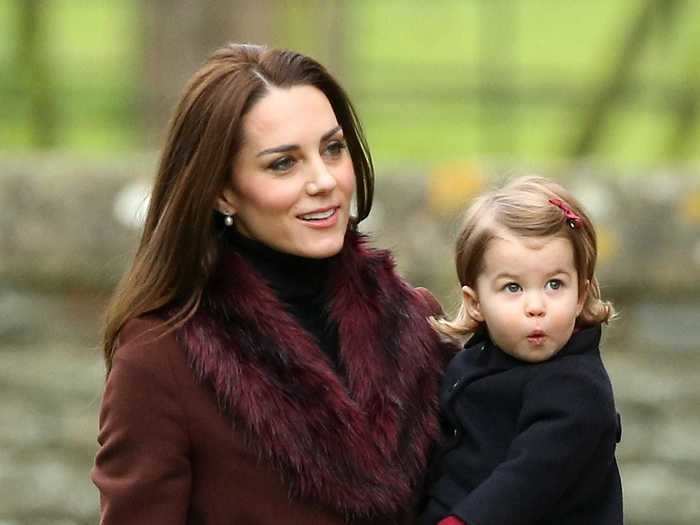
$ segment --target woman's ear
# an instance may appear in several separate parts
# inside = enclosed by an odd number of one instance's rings
[[[465,310],[468,316],[476,322],[480,323],[485,321],[481,312],[480,305],[476,292],[470,287],[466,285],[462,287],[462,298]]]
[[[586,280],[579,294],[576,311],[577,313],[577,317],[580,315],[586,302],[588,296],[590,285],[590,281]]]
[[[226,187],[217,199],[216,204],[216,208],[221,214],[231,216],[236,214],[237,210],[236,199],[234,191],[230,187]]]

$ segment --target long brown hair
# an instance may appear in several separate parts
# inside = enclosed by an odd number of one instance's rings
[[[484,255],[489,242],[496,237],[498,228],[504,228],[516,235],[526,237],[539,237],[558,236],[570,239],[574,253],[574,262],[577,270],[579,294],[587,293],[583,308],[576,321],[578,326],[587,326],[606,323],[615,317],[613,304],[602,299],[599,284],[595,274],[597,255],[597,239],[594,226],[584,208],[574,196],[558,183],[540,176],[531,175],[516,178],[502,187],[479,196],[466,211],[455,247],[455,263],[460,285],[475,288],[477,277],[483,269]],[[471,318],[463,303],[454,320],[440,319],[430,322],[436,330],[449,338],[464,342],[482,323]],[[579,217],[581,223],[572,229],[567,222],[562,210],[551,203],[549,199],[558,199]]]
[[[264,96],[270,86],[285,87],[309,84],[325,94],[344,133],[356,176],[356,198],[357,214],[352,223],[351,228],[368,215],[373,199],[374,172],[370,152],[358,117],[344,90],[327,70],[315,60],[296,52],[241,44],[230,44],[218,49],[190,79],[172,117],[160,160],[142,236],[132,265],[116,289],[106,313],[103,347],[106,364],[109,373],[120,330],[128,320],[169,305],[176,304],[175,313],[165,322],[171,329],[187,319],[196,311],[204,287],[218,258],[218,244],[214,212],[216,200],[231,179],[231,169],[242,142],[242,119],[254,104]]]

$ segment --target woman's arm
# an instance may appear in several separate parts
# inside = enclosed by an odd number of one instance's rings
[[[189,503],[191,469],[188,455],[189,439],[176,384],[169,363],[170,346],[177,344],[171,333],[156,340],[154,332],[145,330],[153,327],[153,322],[131,321],[123,331],[124,339],[129,341],[117,350],[104,392],[100,416],[99,448],[91,477],[101,493],[101,521],[102,525],[123,524],[138,525],[185,524]]]

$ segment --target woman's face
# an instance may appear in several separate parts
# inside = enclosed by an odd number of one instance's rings
[[[315,87],[303,85],[289,88],[271,88],[251,109],[243,119],[243,144],[234,162],[231,183],[219,200],[218,207],[221,212],[234,214],[235,226],[242,234],[283,252],[311,258],[321,258],[333,256],[341,250],[350,215],[350,206],[355,184],[355,175],[352,162],[340,127],[329,102],[323,93]]]

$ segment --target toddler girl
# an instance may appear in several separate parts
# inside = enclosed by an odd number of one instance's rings
[[[467,342],[447,368],[440,396],[445,438],[432,464],[426,505],[421,518],[422,524],[459,525],[571,524],[622,525],[622,489],[614,451],[622,433],[610,382],[599,353],[601,326],[615,314],[611,303],[603,301],[594,272],[597,254],[595,229],[579,203],[560,185],[541,177],[528,176],[516,179],[504,187],[481,196],[468,210],[457,244],[456,263],[464,300],[455,320],[434,320],[434,327],[445,336]]]

